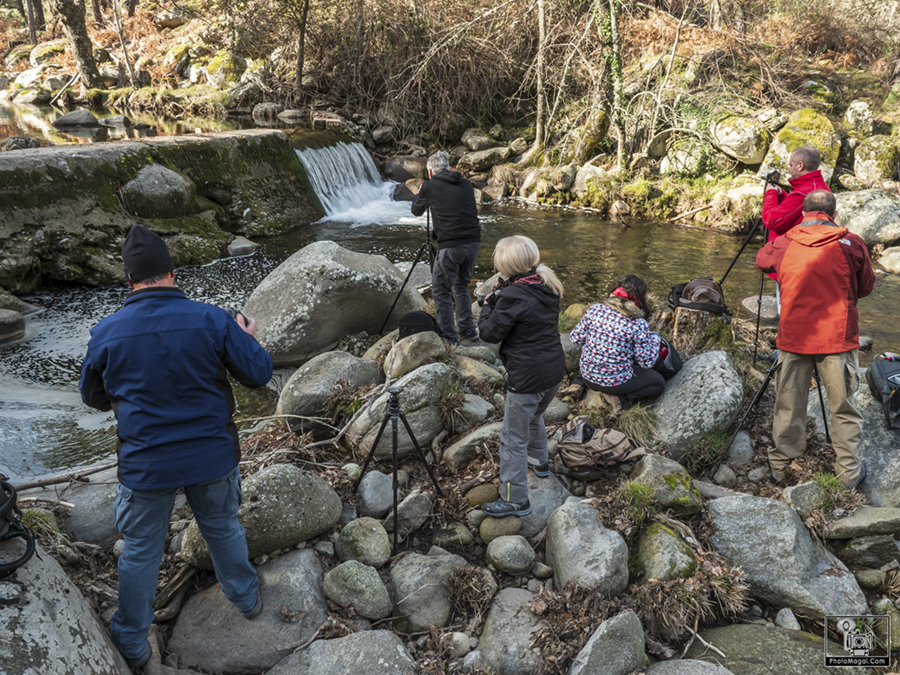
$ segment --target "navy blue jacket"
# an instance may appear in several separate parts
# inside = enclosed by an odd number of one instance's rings
[[[229,312],[214,306],[190,300],[176,287],[155,286],[129,293],[122,308],[93,327],[79,385],[84,403],[103,411],[114,410],[118,424],[119,482],[133,490],[154,490],[197,484],[217,479],[233,469],[241,457],[237,431],[231,417],[236,403],[225,371],[242,384],[253,387],[265,386],[273,372],[272,359],[253,337],[243,331]]]

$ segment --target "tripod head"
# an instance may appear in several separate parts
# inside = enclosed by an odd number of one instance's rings
[[[401,412],[399,398],[399,394],[403,392],[404,388],[401,386],[391,386],[386,389],[389,394],[389,412],[393,414]]]

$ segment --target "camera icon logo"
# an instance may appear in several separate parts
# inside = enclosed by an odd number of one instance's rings
[[[857,628],[856,622],[848,618],[844,618],[837,622],[837,629],[843,633],[843,644],[844,650],[855,656],[868,656],[875,645],[875,635],[870,631],[863,631]]]
[[[825,624],[825,667],[844,666],[872,666],[881,667],[890,666],[890,652],[886,642],[890,635],[890,617],[883,615],[866,615],[862,616],[827,616]]]

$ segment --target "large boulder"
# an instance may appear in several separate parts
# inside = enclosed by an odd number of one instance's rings
[[[814,635],[806,632],[776,627],[772,625],[740,624],[710,629],[698,633],[705,643],[696,640],[687,651],[686,657],[713,663],[722,667],[719,671],[695,671],[696,675],[719,675],[722,670],[738,675],[771,675],[775,673],[797,675],[831,675],[837,669],[824,666],[825,645],[820,634]],[[851,675],[868,675],[872,673],[871,669],[842,667],[839,672]],[[680,673],[680,671],[656,670],[652,666],[647,672],[655,675]],[[829,654],[846,654],[836,645],[828,645]],[[713,644],[721,654],[711,651],[707,644]]]
[[[296,252],[266,277],[254,291],[245,307],[246,313],[258,321],[258,340],[270,353],[276,366],[295,365],[333,347],[346,336],[364,331],[374,334],[380,329],[402,284],[403,280],[397,268],[381,256],[352,252],[331,241],[318,241]],[[407,285],[401,295],[388,323],[388,329],[394,328],[404,311],[425,310],[425,301],[417,290]]]
[[[572,495],[559,478],[552,472],[547,477],[539,477],[530,470],[527,474],[527,482],[529,490],[529,499],[532,509],[531,513],[521,518],[522,524],[519,534],[526,538],[533,537],[546,527],[551,514]]]
[[[427,449],[443,427],[439,408],[441,393],[450,376],[449,367],[442,363],[434,363],[419,368],[397,381],[395,385],[405,388],[399,396],[401,407],[405,410],[406,418],[420,446]],[[386,393],[377,399],[356,419],[347,432],[348,439],[357,445],[362,452],[367,453],[371,450],[382,423],[390,395]],[[402,424],[398,436],[398,456],[405,456],[415,452],[415,446]],[[390,457],[392,452],[392,441],[390,429],[385,430],[374,455],[379,459]]]
[[[863,425],[862,434],[858,449],[859,456],[866,461],[867,477],[858,488],[866,497],[871,506],[882,507],[900,507],[900,435],[887,429],[881,402],[874,400],[865,382],[865,374],[861,371],[860,378],[862,385],[856,395],[856,405],[863,417]],[[808,404],[807,415],[812,418],[815,430],[819,432],[824,432],[820,403],[817,396],[811,393]],[[827,394],[823,388],[823,395],[827,404]]]
[[[840,193],[836,195],[837,209],[835,219],[838,224],[847,228],[862,238],[869,247],[879,244],[889,244],[900,239],[900,196],[877,189]]]
[[[771,170],[776,169],[784,175],[788,175],[788,164],[790,153],[799,147],[808,145],[816,148],[823,158],[819,168],[826,182],[830,181],[840,152],[840,138],[831,121],[823,114],[813,109],[803,109],[792,114],[785,125],[778,133],[769,150],[759,170],[759,175],[763,176]]]
[[[873,129],[874,115],[867,101],[857,99],[851,102],[846,111],[845,116],[845,121],[848,127],[864,137],[872,135]]]
[[[723,351],[713,351],[700,354],[687,361],[681,371],[667,383],[666,390],[653,409],[657,419],[657,434],[668,444],[671,457],[677,461],[708,433],[726,431],[740,410],[743,399],[743,384],[728,355]]]
[[[856,177],[868,183],[880,183],[885,180],[896,180],[898,160],[900,156],[900,151],[892,137],[883,135],[875,135],[861,140],[854,152],[854,172]]]
[[[244,72],[247,68],[247,62],[243,57],[228,51],[220,51],[212,58],[206,66],[206,76],[208,84],[218,89],[227,89],[239,83]]]
[[[715,549],[723,555],[731,566],[742,566],[753,596],[779,607],[789,606],[794,612],[820,619],[826,615],[857,615],[863,613],[868,604],[854,577],[844,565],[814,540],[794,510],[782,502],[765,498],[747,496],[719,498],[708,503],[714,529],[709,541]]]
[[[450,605],[448,581],[454,570],[466,566],[465,559],[455,555],[441,555],[429,556],[413,553],[403,558],[395,564],[390,573],[393,596],[396,601],[394,612],[398,619],[395,627],[404,632],[428,631],[432,625],[439,628],[448,625],[450,618]]]
[[[671,144],[660,163],[660,173],[667,174],[695,175],[702,169],[704,154],[708,146],[700,140],[693,138],[688,139],[681,139]]]
[[[696,569],[696,563],[691,549],[675,532],[666,526],[658,523],[654,523],[642,532],[638,546],[638,559],[642,572],[642,582],[646,583],[653,579],[661,581],[667,581],[678,578],[692,576]]]
[[[604,528],[599,521],[597,511],[589,505],[572,501],[564,504],[554,511],[548,520],[545,547],[546,562],[554,571],[554,584],[561,589],[571,580],[584,589],[593,589],[604,595],[615,596],[626,588],[628,581],[628,549],[620,533]]]
[[[575,180],[570,190],[579,200],[587,195],[591,187],[596,188],[600,181],[604,179],[608,176],[608,172],[601,168],[588,164],[581,166],[576,174]]]
[[[182,608],[168,644],[168,650],[177,656],[180,665],[216,673],[259,673],[273,667],[293,650],[311,638],[327,616],[327,607],[322,591],[323,570],[317,554],[312,548],[292,551],[269,561],[258,569],[264,610],[252,621],[248,621],[237,608],[226,599],[219,584],[191,596]]]
[[[771,139],[770,132],[756,119],[734,115],[730,115],[715,122],[710,126],[709,132],[715,146],[729,156],[745,164],[758,164],[763,161]]]
[[[250,558],[295,545],[328,531],[338,523],[342,507],[340,499],[328,483],[315,474],[288,464],[277,464],[265,468],[244,481],[243,502],[238,512],[238,518],[245,529]],[[212,570],[212,563],[206,543],[203,539],[196,522],[192,521],[188,527],[182,545],[182,557],[198,568]]]
[[[642,665],[644,657],[644,632],[640,621],[635,613],[631,610],[611,618],[601,623],[575,658],[568,675],[593,675],[598,672],[607,675],[629,675]]]
[[[466,153],[458,160],[457,169],[461,171],[483,171],[488,169],[507,160],[510,156],[511,152],[508,147],[495,147],[479,151]]]
[[[147,218],[173,218],[188,215],[193,209],[196,196],[196,186],[192,181],[181,174],[159,164],[154,163],[141,169],[135,178],[126,183],[122,189],[122,195],[130,212],[137,216]]]
[[[356,675],[409,675],[415,671],[415,663],[399,638],[389,630],[360,631],[341,638],[315,641],[307,648],[287,656],[272,669],[266,675],[345,675],[349,673]]]
[[[0,671],[7,675],[129,675],[131,670],[112,643],[107,632],[88,603],[51,555],[38,546],[35,555],[15,573],[20,583],[0,582]],[[6,564],[20,557],[26,548],[21,539],[6,541],[0,549],[0,564]]]
[[[375,361],[365,360],[343,351],[325,352],[315,357],[296,370],[290,377],[283,387],[276,408],[276,414],[309,417],[321,416],[331,395],[334,386],[342,381],[347,382],[351,388],[367,387],[376,383],[380,380],[380,369]],[[302,430],[311,426],[309,421],[288,418],[288,423],[293,430]]]
[[[516,588],[505,588],[497,594],[485,621],[478,646],[492,670],[508,675],[539,675],[543,670],[544,662],[539,649],[531,644],[541,627],[541,620],[529,609],[528,603],[535,599],[534,594],[524,589]]]

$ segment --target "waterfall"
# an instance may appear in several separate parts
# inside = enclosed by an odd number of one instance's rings
[[[375,202],[390,202],[395,183],[382,181],[371,157],[360,143],[342,143],[322,148],[308,148],[296,151],[305,169],[316,194],[319,198],[326,212],[326,218],[330,219],[339,214],[351,213]]]

